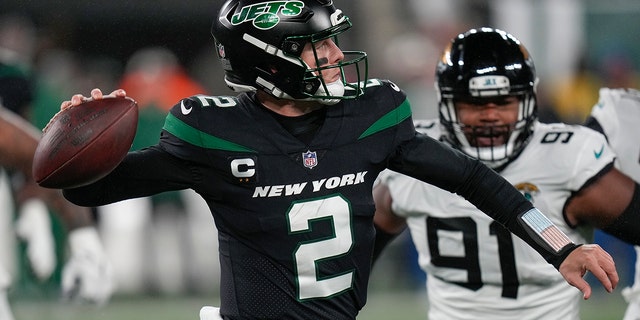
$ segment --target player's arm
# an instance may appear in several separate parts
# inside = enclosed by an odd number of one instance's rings
[[[118,166],[106,176],[88,185],[70,189],[63,190],[64,197],[78,206],[98,206],[132,198],[149,196],[166,191],[173,191],[185,189],[190,187],[195,175],[197,175],[198,169],[189,162],[178,158],[165,151],[159,146],[154,146],[135,151],[129,152]]]
[[[31,173],[33,158],[40,136],[38,130],[25,120],[10,111],[0,107],[0,165],[17,170],[24,176],[24,182],[18,194],[18,200],[23,201],[35,197],[43,199],[46,203],[60,215],[66,227],[70,230],[91,225],[92,221],[90,213],[86,208],[82,208],[75,206],[64,200],[59,190],[46,189],[37,186],[31,177]]]
[[[620,239],[636,245],[640,244],[640,202],[640,189],[638,184],[616,169],[611,168],[581,190],[570,199],[565,207],[565,215],[568,221],[573,224],[586,223],[595,226]]]
[[[374,217],[374,223],[376,230],[376,236],[374,245],[373,262],[375,262],[385,247],[389,243],[406,228],[406,222],[404,218],[396,215],[392,209],[392,204],[393,200],[388,187],[383,181],[379,181],[373,188],[373,195],[376,206],[376,209]]]
[[[570,198],[565,208],[565,214],[569,222],[574,225],[585,223],[601,229],[623,240],[635,245],[640,245],[640,200],[640,185],[617,169],[611,166],[598,176],[590,183]]]
[[[40,135],[38,131],[25,120],[11,111],[0,106],[0,165],[7,168],[18,170],[26,175],[30,175],[33,155],[37,146]]]
[[[390,169],[413,177],[462,196],[486,214],[503,225],[533,248],[560,271],[567,282],[581,290],[587,300],[591,294],[591,288],[582,277],[588,270],[600,281],[609,293],[614,289],[619,280],[613,260],[610,255],[597,245],[582,246],[574,244],[564,233],[539,211],[516,189],[502,177],[481,163],[428,137],[418,135],[395,150],[399,153],[390,159],[389,164]]]
[[[184,189],[189,187],[194,175],[194,169],[189,162],[177,158],[165,151],[159,145],[136,151],[129,152],[118,166],[106,176],[95,182],[81,187],[63,190],[64,197],[78,206],[98,206],[132,198],[148,196],[166,191],[172,191]],[[74,94],[70,100],[61,102],[61,110],[93,100],[102,99],[108,97],[126,97],[126,92],[121,89],[115,90],[108,95],[104,95],[101,90],[96,88],[91,91],[90,97],[86,97],[81,94]]]
[[[620,239],[635,245],[640,245],[640,233],[636,232],[640,229],[640,185],[615,167],[609,167],[595,178],[593,182],[584,187],[570,199],[565,209],[565,214],[570,223],[576,225],[583,222],[595,226]],[[605,135],[603,127],[593,115],[586,120],[584,125]]]

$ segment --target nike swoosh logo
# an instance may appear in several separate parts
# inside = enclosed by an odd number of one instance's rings
[[[604,150],[604,146],[603,144],[600,150],[596,152],[597,151],[594,151],[594,155],[596,159],[599,159],[602,155]]]
[[[187,115],[191,113],[192,109],[192,107],[187,108],[184,104],[184,101],[181,101],[181,111],[183,115]]]

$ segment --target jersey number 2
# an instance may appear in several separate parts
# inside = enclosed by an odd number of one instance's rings
[[[313,221],[324,220],[329,220],[333,227],[334,235],[322,239],[304,242],[300,243],[294,253],[296,266],[299,300],[328,297],[351,288],[354,271],[350,270],[338,275],[322,275],[317,269],[317,264],[322,261],[331,259],[347,253],[352,249],[353,239],[351,227],[351,210],[348,202],[340,196],[334,196],[327,198],[294,203],[288,213],[290,232],[297,233],[311,231]]]

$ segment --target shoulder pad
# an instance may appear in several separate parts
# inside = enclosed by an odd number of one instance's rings
[[[419,119],[414,121],[414,125],[417,131],[421,133],[425,134],[435,139],[439,139],[441,134],[440,124],[439,119]]]
[[[366,89],[380,87],[387,86],[385,87],[390,87],[397,91],[401,91],[401,89],[394,83],[389,80],[383,79],[371,78],[373,79],[368,79],[365,84],[366,84]]]

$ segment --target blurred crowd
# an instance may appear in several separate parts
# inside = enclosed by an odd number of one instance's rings
[[[595,52],[588,31],[599,28],[593,21],[615,18],[615,13],[602,12],[589,6],[591,1],[567,0],[528,1],[524,0],[475,1],[471,0],[400,0],[342,0],[341,7],[350,14],[355,26],[350,39],[342,39],[345,48],[364,48],[370,56],[370,77],[390,78],[407,92],[413,106],[415,119],[437,117],[434,69],[439,55],[451,37],[472,27],[491,26],[507,30],[525,42],[538,62],[539,75],[545,85],[539,91],[542,120],[581,123],[596,102],[600,86],[640,88],[638,47],[640,43],[616,42],[613,34],[603,50]],[[170,49],[171,37],[153,45],[122,49],[133,53],[124,58],[107,54],[88,54],[63,39],[70,28],[56,29],[22,10],[0,15],[0,96],[18,79],[30,82],[27,104],[17,105],[2,100],[4,105],[42,129],[57,111],[61,102],[75,93],[87,93],[96,86],[107,91],[121,87],[140,104],[140,121],[133,149],[156,143],[167,110],[183,97],[198,94],[232,95],[225,86],[211,41],[190,44],[190,55]],[[184,191],[146,199],[137,199],[94,209],[102,238],[114,266],[117,292],[123,294],[154,293],[216,292],[218,283],[213,270],[218,269],[216,230],[203,201],[193,193]],[[0,260],[23,287],[34,280],[21,258],[20,246],[10,231],[14,212],[0,211]],[[393,244],[405,250],[390,250],[376,268],[402,269],[408,275],[406,283],[390,280],[388,284],[421,288],[423,284],[416,263],[405,261],[415,258],[408,237],[400,237]],[[621,273],[632,269],[629,257],[623,257]],[[81,39],[84,25],[76,24],[72,31]],[[373,287],[379,286],[374,275]],[[57,254],[65,254],[59,247]]]
[[[32,122],[37,127],[42,129],[59,109],[60,102],[78,92],[87,92],[96,87],[109,89],[123,88],[138,101],[139,109],[139,129],[131,149],[138,149],[156,143],[167,112],[179,98],[199,94],[207,94],[208,90],[191,76],[180,63],[175,53],[161,46],[140,48],[124,62],[107,56],[86,56],[51,42],[27,14],[7,14],[0,17],[0,94],[4,106]],[[217,234],[203,199],[191,192],[184,191],[146,199],[134,199],[94,209],[104,246],[113,263],[117,291],[122,294],[147,292],[168,293],[199,292],[213,292],[218,286]],[[42,292],[35,288],[42,285],[24,261],[24,246],[17,241],[12,227],[15,213],[10,210],[0,210],[0,261],[13,276],[14,292],[28,294]],[[51,228],[59,244],[55,254],[62,256],[66,251],[59,247],[65,242],[63,229]],[[60,268],[48,283],[51,294],[55,294]],[[10,202],[10,187],[0,189],[3,197],[1,202]],[[60,225],[53,220],[52,226]],[[5,89],[12,94],[3,94]]]

